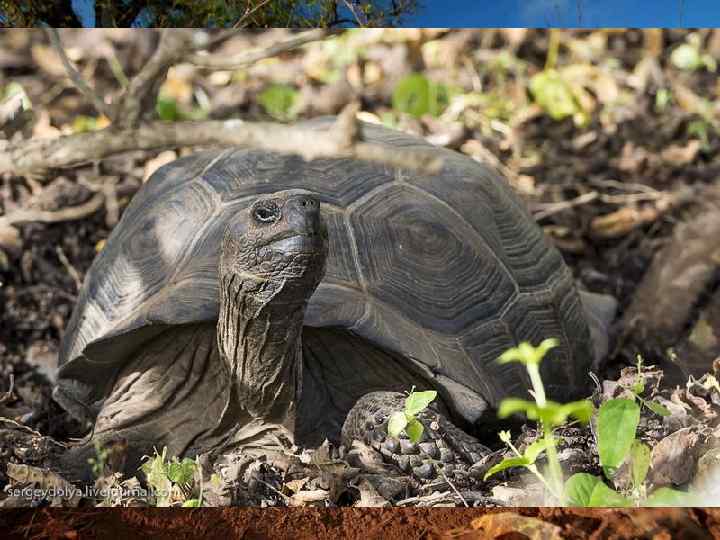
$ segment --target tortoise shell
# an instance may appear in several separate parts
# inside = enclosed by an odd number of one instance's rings
[[[517,364],[500,365],[495,360],[508,348],[526,340],[534,343],[553,336],[561,343],[543,364],[543,374],[550,395],[574,396],[586,388],[593,355],[588,325],[570,272],[557,249],[550,244],[505,179],[490,167],[451,150],[434,148],[445,161],[438,175],[424,175],[348,159],[306,161],[297,157],[243,149],[201,152],[175,161],[159,169],[137,193],[88,272],[60,351],[60,380],[85,390],[84,403],[100,400],[110,391],[117,370],[130,361],[139,347],[171,325],[218,320],[218,260],[222,234],[229,217],[251,204],[258,194],[301,188],[317,196],[330,238],[327,273],[309,303],[304,321],[308,327],[341,327],[394,354],[399,354],[429,375],[451,396],[456,413],[474,422],[473,400],[480,397],[494,406],[505,396],[527,396],[528,381],[524,368]],[[369,141],[393,147],[431,149],[422,139],[375,125],[363,125],[364,136]],[[313,121],[305,126],[322,129],[328,121]]]

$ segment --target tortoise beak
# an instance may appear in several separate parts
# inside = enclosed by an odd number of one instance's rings
[[[319,235],[297,234],[272,241],[270,244],[273,250],[288,254],[307,253],[315,253],[321,245],[321,241]]]
[[[297,235],[314,236],[319,234],[321,230],[321,224],[320,207],[319,202],[314,198],[305,194],[290,196],[285,203],[283,212],[287,222],[289,231]]]

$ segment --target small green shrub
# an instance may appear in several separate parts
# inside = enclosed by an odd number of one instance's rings
[[[500,432],[499,437],[516,455],[504,460],[490,469],[485,478],[512,467],[524,466],[539,479],[559,504],[575,506],[635,506],[690,505],[694,499],[687,493],[662,487],[647,496],[645,482],[651,460],[651,448],[635,438],[642,405],[659,415],[670,414],[662,405],[642,398],[640,394],[644,391],[641,362],[638,363],[638,376],[633,384],[625,389],[631,393],[631,398],[612,399],[604,402],[597,412],[598,454],[606,477],[611,479],[625,462],[630,466],[631,488],[625,492],[618,492],[609,487],[602,478],[586,473],[577,473],[564,482],[556,448],[557,441],[553,434],[554,429],[564,424],[571,416],[586,425],[595,411],[589,399],[562,404],[546,400],[539,366],[546,353],[558,344],[555,339],[546,339],[537,348],[526,342],[505,352],[499,359],[500,363],[519,362],[525,365],[531,380],[534,402],[513,398],[502,401],[497,414],[502,418],[522,411],[530,420],[538,420],[544,437],[533,443],[522,453],[512,444],[510,432]],[[547,476],[537,469],[536,460],[544,451],[547,456],[548,465]]]
[[[280,121],[289,121],[294,119],[297,115],[295,108],[298,94],[297,90],[290,86],[282,84],[273,84],[261,92],[258,96],[258,101],[267,114]]]
[[[444,85],[431,81],[422,74],[416,73],[407,76],[398,82],[393,92],[392,105],[395,112],[408,114],[414,117],[418,118],[426,114],[437,116],[446,108],[449,102],[449,89]]]
[[[167,448],[165,447],[160,455],[156,450],[154,456],[145,456],[146,460],[141,467],[154,494],[154,505],[160,507],[174,506],[179,501],[182,507],[197,507],[202,506],[202,476],[199,461],[186,458],[180,460],[175,456],[168,460],[166,456]]]
[[[423,425],[417,420],[416,416],[428,407],[437,396],[437,391],[432,391],[415,392],[414,386],[405,401],[405,408],[401,411],[397,411],[391,414],[388,424],[388,433],[391,437],[398,438],[404,430],[411,442],[417,443],[421,439],[424,429]]]

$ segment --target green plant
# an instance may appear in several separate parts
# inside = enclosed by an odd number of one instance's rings
[[[576,124],[581,126],[586,124],[589,120],[588,113],[583,108],[577,96],[581,89],[572,86],[556,69],[546,69],[532,76],[529,82],[529,88],[534,100],[552,119],[558,121],[571,116]]]
[[[681,44],[674,49],[670,55],[670,59],[673,65],[679,69],[689,71],[696,71],[704,68],[711,72],[715,72],[717,68],[717,63],[714,57],[710,54],[701,52],[701,38],[698,34],[693,32],[687,35],[686,39],[686,43]]]
[[[91,467],[93,474],[96,478],[100,478],[104,473],[109,453],[107,449],[101,446],[97,439],[94,443],[96,456],[94,458],[92,457],[87,460]]]
[[[539,421],[544,438],[530,444],[522,454],[512,443],[509,432],[500,432],[500,438],[514,453],[515,457],[505,459],[487,472],[485,478],[512,467],[522,466],[531,471],[545,486],[549,492],[559,503],[574,506],[624,506],[643,505],[654,506],[688,504],[694,502],[690,494],[668,488],[661,488],[648,495],[645,482],[651,461],[651,449],[636,438],[636,431],[639,424],[641,407],[644,406],[658,415],[670,414],[662,405],[642,398],[645,387],[641,359],[638,359],[637,376],[633,384],[625,389],[631,393],[632,398],[611,399],[603,403],[597,412],[597,433],[600,462],[607,478],[613,478],[624,463],[629,467],[630,488],[621,493],[609,487],[601,477],[586,473],[576,473],[564,482],[556,448],[557,441],[553,436],[553,430],[565,423],[571,415],[585,425],[591,418],[595,409],[589,399],[562,404],[546,400],[539,369],[540,363],[548,351],[557,345],[556,339],[546,339],[537,348],[526,342],[505,352],[499,359],[500,363],[519,362],[525,365],[531,380],[534,402],[517,399],[507,399],[501,402],[498,414],[502,419],[517,412],[524,412],[528,419]],[[537,469],[536,460],[544,451],[547,455],[547,476]]]
[[[197,507],[202,506],[202,476],[199,461],[186,458],[180,460],[174,456],[169,461],[166,456],[167,449],[165,446],[160,454],[156,450],[154,456],[145,456],[146,460],[141,467],[147,478],[148,485],[152,488],[154,499],[154,506],[165,507],[173,505],[177,502],[181,502],[181,507]],[[193,496],[197,491],[197,497]]]
[[[279,84],[273,84],[261,92],[258,96],[258,101],[267,113],[274,118],[281,121],[286,121],[293,120],[297,115],[295,108],[298,94],[297,90],[287,85]]]
[[[415,392],[413,387],[405,401],[405,405],[404,410],[392,413],[388,422],[388,434],[392,437],[398,438],[404,430],[410,440],[415,443],[419,442],[422,436],[424,429],[423,425],[416,417],[419,413],[426,409],[437,396],[437,391],[432,391]]]
[[[393,91],[392,104],[395,112],[406,113],[418,118],[426,114],[437,116],[446,108],[449,102],[449,89],[444,85],[431,81],[422,74],[414,73],[405,77],[398,82]]]
[[[531,420],[538,420],[543,433],[543,438],[529,446],[522,455],[510,442],[510,433],[501,431],[500,437],[511,449],[516,454],[515,458],[506,459],[493,467],[486,473],[485,478],[510,467],[521,466],[528,468],[546,487],[552,496],[559,501],[563,500],[563,483],[562,472],[557,454],[556,440],[553,436],[553,430],[566,422],[569,417],[574,417],[582,423],[589,422],[593,409],[592,405],[588,400],[584,400],[563,404],[547,400],[540,372],[540,363],[549,350],[558,345],[557,339],[546,339],[536,347],[526,342],[508,350],[498,359],[500,363],[518,362],[523,364],[528,372],[531,381],[533,401],[511,398],[502,400],[498,412],[499,418],[506,418],[511,415],[522,412]],[[546,452],[548,459],[548,478],[538,470],[535,462],[542,452]]]

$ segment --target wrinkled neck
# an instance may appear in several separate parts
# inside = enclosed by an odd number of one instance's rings
[[[235,275],[221,277],[220,310],[217,331],[220,353],[228,368],[240,406],[254,419],[268,425],[279,425],[285,427],[291,434],[294,430],[295,412],[301,384],[301,338],[304,310],[304,305],[278,304],[274,294],[265,293],[262,284],[248,282]]]

